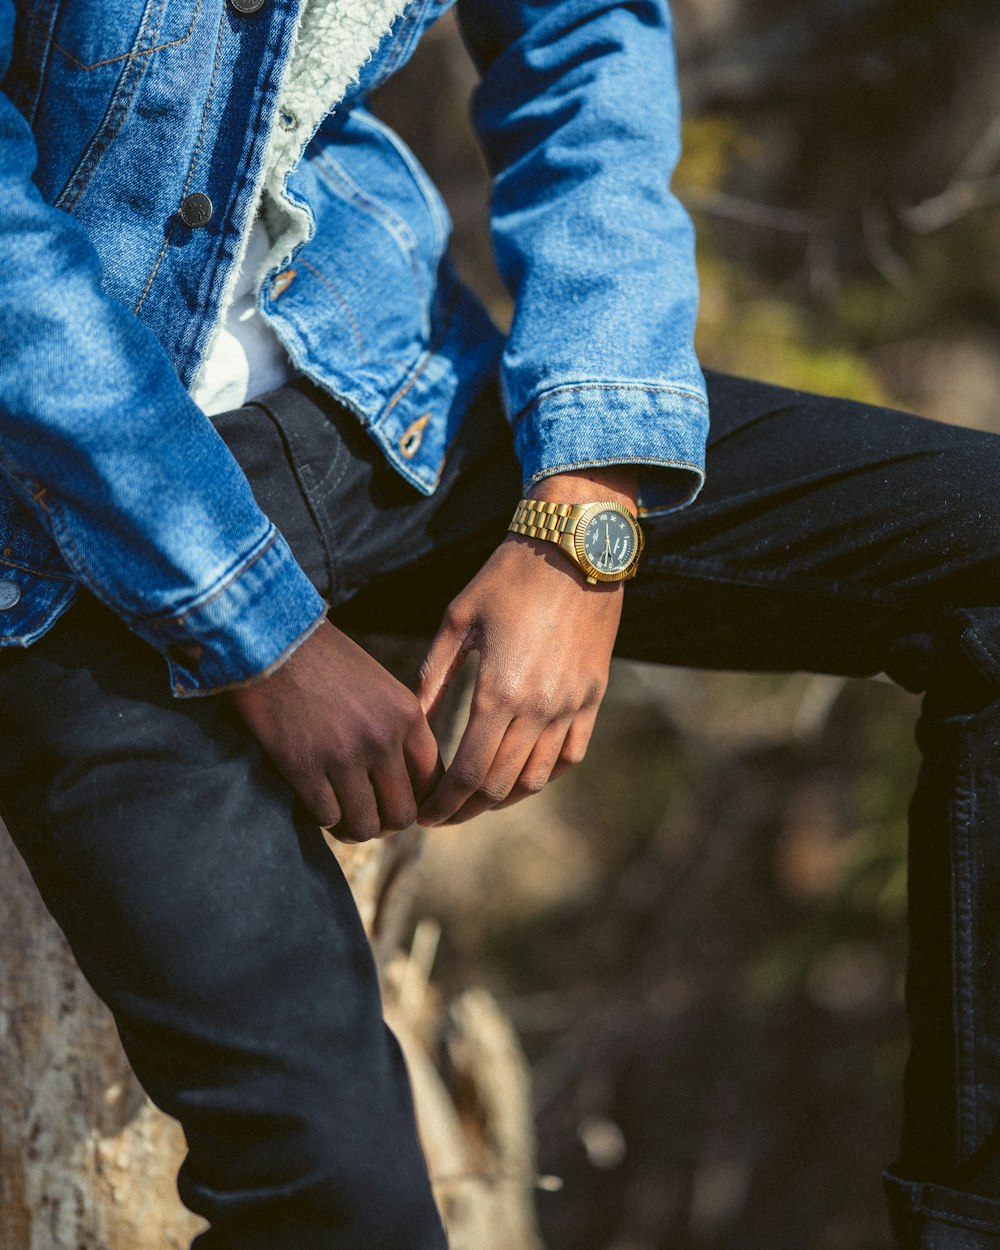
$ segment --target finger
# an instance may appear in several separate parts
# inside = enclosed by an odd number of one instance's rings
[[[415,822],[417,814],[417,805],[402,749],[397,756],[372,772],[371,783],[377,806],[381,833],[401,831]]]
[[[335,831],[335,836],[342,841],[365,842],[379,836],[382,827],[376,798],[372,783],[366,773],[351,772],[333,776],[331,781],[342,812],[341,820]]]
[[[474,697],[472,713],[452,762],[439,782],[421,804],[418,820],[421,825],[429,826],[439,824],[448,819],[474,794],[483,786],[510,723],[508,714],[490,715],[478,712]]]
[[[570,768],[584,759],[592,737],[599,709],[595,706],[579,713],[573,721],[563,743],[558,757],[551,773],[550,780],[555,780]]]
[[[564,720],[549,726],[540,737],[524,764],[515,782],[506,797],[495,805],[496,809],[506,808],[541,791],[552,780],[568,767],[568,762],[560,769],[564,745],[575,721],[568,726]]]
[[[331,785],[326,777],[320,777],[313,781],[308,788],[295,786],[300,798],[321,828],[329,831],[339,824],[342,817],[342,811]]]
[[[543,738],[555,736],[556,742],[549,748],[554,758],[566,733],[566,721],[554,730],[551,724],[542,730],[537,720],[519,717],[511,723],[498,749],[482,785],[445,823],[462,823],[504,803],[515,787],[522,772]]]
[[[425,717],[430,717],[437,709],[454,675],[471,649],[470,630],[467,624],[459,618],[453,608],[449,607],[440,628],[431,643],[420,667],[416,692]]]
[[[419,803],[430,793],[442,778],[445,771],[436,739],[424,716],[404,740],[403,745],[404,760],[412,786],[413,793]]]

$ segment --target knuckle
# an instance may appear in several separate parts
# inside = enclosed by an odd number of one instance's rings
[[[502,802],[510,793],[513,784],[503,779],[491,779],[487,778],[481,785],[478,792],[481,799],[493,805]]]
[[[587,748],[585,744],[575,744],[571,746],[564,747],[560,754],[560,760],[567,765],[575,765],[580,763],[585,757]]]
[[[518,790],[526,795],[538,794],[544,788],[548,781],[549,777],[549,773],[536,773],[534,772],[521,777],[518,783]]]
[[[352,840],[361,843],[370,841],[378,837],[381,832],[381,825],[376,821],[365,819],[352,824],[347,831]]]
[[[581,705],[583,708],[590,709],[598,705],[603,698],[606,688],[606,682],[598,681],[594,681],[588,687]]]
[[[391,726],[383,722],[372,727],[367,736],[367,754],[378,759],[383,759],[393,754],[397,745],[397,736],[393,731]]]
[[[454,789],[463,792],[471,792],[480,790],[484,785],[486,779],[482,771],[466,766],[453,767],[450,780]]]
[[[320,801],[311,804],[311,810],[319,825],[324,828],[332,828],[336,826],[342,817],[338,808],[332,804]]]
[[[423,712],[419,701],[415,695],[408,691],[404,691],[404,698],[400,710],[401,719],[407,731],[411,731],[418,727],[423,721]]]
[[[417,809],[415,804],[386,814],[383,820],[383,829],[388,831],[399,832],[409,828],[417,819]]]
[[[486,692],[489,700],[492,704],[506,712],[510,712],[522,706],[524,699],[524,692],[519,682],[509,678],[502,678],[494,681],[490,689]]]
[[[547,721],[552,719],[556,714],[563,711],[562,702],[553,690],[547,689],[541,689],[535,693],[532,702],[532,710],[539,719]]]
[[[468,627],[466,613],[458,600],[450,602],[443,615],[443,625],[446,630],[455,634],[464,634]]]

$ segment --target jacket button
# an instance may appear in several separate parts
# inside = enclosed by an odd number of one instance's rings
[[[207,225],[213,215],[213,205],[211,199],[205,194],[201,192],[195,192],[184,199],[181,203],[179,211],[181,219],[189,228],[198,228]]]
[[[229,0],[231,7],[238,13],[245,16],[256,14],[263,6],[266,0]]]
[[[21,596],[21,592],[19,587],[16,583],[9,581],[0,581],[0,611],[11,609],[17,604]]]

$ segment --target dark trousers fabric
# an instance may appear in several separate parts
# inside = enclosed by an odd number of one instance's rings
[[[381,1021],[375,973],[349,893],[334,859],[223,697],[173,701],[161,659],[86,596],[30,651],[0,657],[0,811],[84,971],[114,1012],[133,1066],[154,1099],[183,1123],[191,1151],[180,1176],[181,1197],[212,1222],[198,1250],[439,1250],[444,1243],[418,1145],[400,1053]],[[896,1235],[903,1250],[1000,1248],[1000,502],[1000,438],[879,409],[711,374],[712,429],[707,487],[692,508],[645,522],[646,550],[640,575],[628,588],[618,653],[646,660],[720,668],[888,675],[926,696],[918,733],[924,760],[911,810],[909,1016],[911,1035],[900,1158],[886,1179]],[[345,629],[433,634],[448,603],[502,538],[521,486],[509,434],[493,391],[482,397],[447,459],[438,493],[424,499],[398,477],[355,421],[306,383],[296,383],[216,420],[255,489]]]

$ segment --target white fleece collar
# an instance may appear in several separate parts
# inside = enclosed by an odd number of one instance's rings
[[[289,118],[295,123],[290,129],[279,124],[273,128],[265,164],[268,186],[282,179],[296,163],[324,117],[341,99],[396,18],[406,8],[406,0],[304,0],[290,56],[279,93],[279,118]]]

